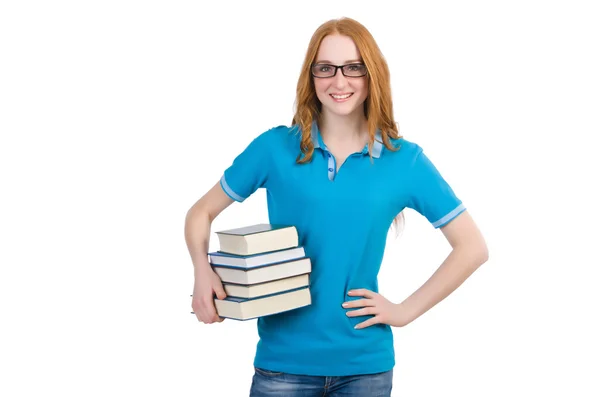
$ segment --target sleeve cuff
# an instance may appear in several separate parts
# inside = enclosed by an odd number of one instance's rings
[[[221,187],[226,194],[232,199],[238,202],[242,202],[246,199],[236,193],[235,193],[227,183],[225,177],[225,175],[223,175],[220,180],[220,183]]]
[[[446,215],[440,219],[432,223],[433,228],[438,228],[443,226],[448,223],[461,213],[466,209],[465,205],[462,203]]]

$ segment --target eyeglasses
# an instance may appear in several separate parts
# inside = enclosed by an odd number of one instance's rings
[[[361,63],[356,63],[343,65],[339,66],[328,64],[321,64],[313,64],[312,69],[311,67],[312,76],[318,78],[327,78],[332,77],[336,75],[338,69],[341,69],[343,75],[347,77],[361,77],[367,75],[367,69],[365,65]]]

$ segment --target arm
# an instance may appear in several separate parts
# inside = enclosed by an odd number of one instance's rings
[[[403,313],[404,321],[407,324],[413,321],[445,298],[455,290],[481,265],[488,260],[488,250],[484,239],[478,228],[469,213],[465,211],[440,229],[448,241],[452,248],[451,252],[432,276],[417,290],[399,305]]]
[[[267,188],[270,167],[270,153],[272,146],[271,140],[279,130],[273,129],[261,134],[250,142],[248,146],[236,157],[231,165],[225,169],[220,180],[199,200],[188,211],[185,224],[185,237],[194,267],[195,282],[192,303],[192,307],[199,321],[210,323],[223,321],[217,314],[214,302],[214,294],[219,299],[224,299],[226,295],[219,277],[213,270],[208,261],[208,253],[210,230],[212,222],[221,212],[235,201],[242,202],[251,195],[259,188]]]
[[[207,323],[222,321],[218,316],[214,307],[213,294],[216,293],[219,299],[223,299],[225,295],[220,279],[212,269],[208,261],[208,251],[211,225],[213,220],[234,201],[225,194],[218,182],[212,188],[189,209],[186,216],[184,230],[186,243],[193,263],[195,280],[193,292],[192,307],[199,321]]]
[[[185,238],[188,249],[190,253],[195,272],[209,266],[207,257],[210,234],[210,228],[213,220],[226,208],[233,203],[232,199],[224,193],[218,182],[212,188],[189,209],[186,215],[185,222]]]
[[[452,248],[451,252],[431,277],[415,292],[399,304],[394,304],[379,294],[365,289],[349,291],[350,296],[363,296],[367,298],[345,303],[343,307],[350,308],[366,306],[365,308],[348,312],[348,316],[354,316],[374,314],[375,316],[357,325],[356,328],[363,328],[378,323],[383,323],[395,326],[405,326],[426,312],[454,291],[482,264],[488,260],[488,250],[482,235],[461,201],[421,148],[417,146],[414,159],[410,168],[409,198],[406,206],[415,210],[426,218],[435,227],[439,227]]]
[[[365,328],[380,323],[401,327],[410,323],[441,301],[460,286],[476,269],[488,259],[488,253],[486,244],[479,230],[466,210],[451,221],[440,228],[452,247],[452,251],[432,276],[417,290],[401,303],[397,304],[391,302],[381,295],[366,289],[351,290],[347,293],[352,296],[361,296],[365,298],[346,302],[341,306],[347,309],[360,308],[356,310],[347,311],[347,315],[351,317],[366,315],[374,315],[354,328]]]

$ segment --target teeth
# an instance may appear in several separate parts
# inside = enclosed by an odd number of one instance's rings
[[[336,99],[343,99],[347,98],[351,95],[353,94],[339,95],[337,95],[331,94],[332,97]]]

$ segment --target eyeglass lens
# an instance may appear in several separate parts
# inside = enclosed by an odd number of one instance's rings
[[[366,75],[366,66],[363,64],[349,64],[340,66],[325,64],[317,64],[312,67],[312,72],[315,77],[331,77],[335,75],[338,68],[342,70],[343,75],[349,77],[360,77]]]

